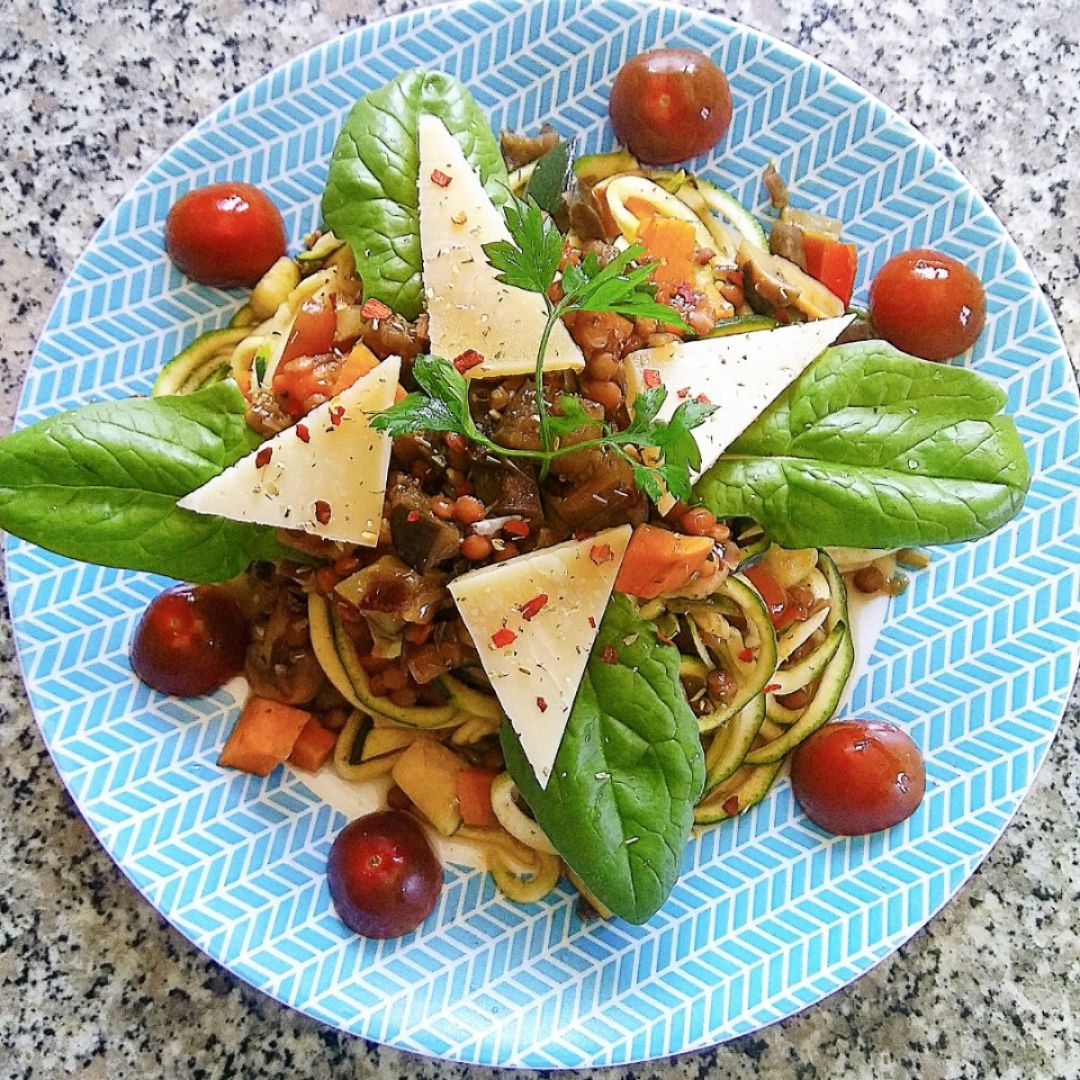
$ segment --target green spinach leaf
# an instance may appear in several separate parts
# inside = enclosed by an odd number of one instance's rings
[[[599,631],[547,788],[541,789],[509,723],[503,724],[502,743],[508,769],[543,829],[588,888],[617,915],[637,924],[647,921],[665,901],[674,886],[704,780],[704,767],[697,722],[682,692],[678,676],[679,651],[658,641],[653,626],[641,618],[627,597],[614,593]]]
[[[500,150],[487,120],[463,83],[445,73],[411,70],[364,96],[354,105],[335,144],[322,201],[322,213],[327,226],[351,246],[367,296],[379,299],[410,320],[418,315],[423,305],[417,183],[419,160],[417,141],[419,115],[437,115],[461,144],[467,158],[478,170],[492,201],[500,205],[509,197],[508,180]]]
[[[49,417],[0,440],[0,528],[61,555],[106,566],[148,571],[192,582],[224,580],[236,575],[252,561],[286,555],[271,529],[188,512],[176,507],[176,501],[255,448],[260,441],[244,421],[246,402],[231,380],[190,395],[96,403]]]
[[[695,493],[718,517],[747,516],[759,522],[774,541],[786,547],[851,546],[881,548],[964,541],[987,535],[1011,519],[1021,508],[1030,480],[1029,466],[1013,419],[1000,413],[1006,399],[1001,390],[972,370],[915,359],[875,340],[827,349],[729,448],[695,485]]]

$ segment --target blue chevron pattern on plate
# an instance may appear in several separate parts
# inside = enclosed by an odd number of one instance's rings
[[[343,820],[284,769],[264,781],[218,769],[215,760],[237,708],[227,689],[193,702],[165,698],[148,690],[130,673],[126,646],[136,618],[161,584],[149,577],[75,564],[9,538],[7,564],[19,651],[34,710],[58,770],[97,836],[139,891],[196,945],[259,989],[329,1024],[397,1047],[469,1062],[537,1067],[602,1066],[678,1053],[745,1033],[806,1007],[855,978],[913,934],[960,886],[1006,826],[1048,750],[1076,671],[1080,618],[1080,405],[1064,347],[1036,283],[997,219],[948,162],[880,103],[823,65],[759,33],[699,12],[622,0],[475,0],[461,5],[410,12],[330,41],[263,78],[199,125],[146,174],[102,226],[59,297],[25,382],[19,424],[85,402],[146,392],[161,364],[195,336],[229,318],[237,297],[185,281],[162,254],[163,219],[176,196],[195,186],[230,177],[262,185],[282,207],[294,242],[318,222],[318,199],[335,133],[353,99],[412,65],[439,67],[467,80],[495,126],[529,126],[549,118],[591,150],[607,145],[606,88],[626,57],[658,44],[706,49],[731,74],[736,108],[728,145],[696,165],[754,207],[764,207],[760,170],[772,158],[810,204],[844,219],[862,254],[860,292],[891,252],[928,242],[964,258],[988,284],[989,327],[971,362],[1005,388],[1036,471],[1023,515],[983,543],[942,550],[896,602],[848,711],[899,721],[926,751],[928,794],[916,816],[884,834],[850,839],[824,836],[799,814],[785,780],[751,813],[703,833],[687,850],[681,879],[668,905],[645,927],[580,922],[568,890],[540,905],[517,907],[501,899],[481,873],[449,867],[439,908],[420,930],[396,942],[361,941],[346,933],[333,914],[324,878],[324,857]]]

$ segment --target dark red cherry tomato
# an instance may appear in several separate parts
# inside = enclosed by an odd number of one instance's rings
[[[826,724],[797,747],[792,758],[791,780],[795,797],[811,821],[827,831],[841,835],[858,835],[889,828],[910,816],[922,801],[926,782],[925,767],[920,751],[905,732],[891,724],[877,721],[847,720]]]
[[[256,187],[245,183],[228,182],[210,185],[184,194],[172,207],[166,220],[165,239],[166,250],[180,270],[200,283],[219,287],[252,286],[286,250],[286,237],[281,215],[274,203]]]
[[[131,649],[131,665],[137,676],[154,689],[174,696],[195,696],[207,693],[241,672],[250,638],[249,625],[236,602],[223,589],[206,585],[181,585],[165,590],[151,602],[137,626]]]
[[[615,134],[640,161],[653,164],[672,164],[701,154],[711,149],[727,130],[732,118],[732,101],[727,78],[708,56],[694,50],[662,48],[643,53],[628,61],[617,74],[610,98],[609,110]]]
[[[919,248],[901,253],[888,260],[874,278],[869,291],[869,309],[873,326],[882,337],[900,350],[928,360],[942,360],[960,355],[974,344],[984,325],[986,309],[985,291],[979,278],[962,263],[950,256],[927,248]]]
[[[433,910],[442,886],[442,868],[423,829],[412,816],[402,810],[385,810],[363,816],[349,823],[333,842],[328,861],[328,878],[331,897],[338,915],[349,928],[366,937],[383,939],[401,936],[415,929]]]

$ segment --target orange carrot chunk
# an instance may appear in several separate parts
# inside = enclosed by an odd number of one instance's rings
[[[647,219],[640,229],[638,238],[650,255],[659,260],[653,272],[653,283],[675,290],[682,285],[694,282],[695,270],[694,258],[696,239],[695,227],[688,221],[654,215]]]
[[[375,368],[379,362],[374,353],[363,343],[358,342],[353,347],[338,371],[332,390],[332,395],[339,394]]]
[[[305,725],[312,718],[310,713],[282,703],[253,695],[247,701],[218,759],[220,765],[234,768],[259,776],[266,776],[276,767],[287,760]]]
[[[457,777],[459,807],[462,819],[466,825],[482,827],[495,827],[498,822],[491,805],[491,789],[494,778],[499,774],[495,769],[472,767],[465,767],[458,772]]]
[[[688,536],[650,525],[639,525],[633,533],[615,584],[617,591],[644,599],[652,599],[684,584],[702,567],[713,549],[713,539],[708,536]]]
[[[289,763],[301,769],[311,772],[317,772],[326,762],[333,750],[337,739],[337,734],[324,727],[315,717],[311,717],[305,724],[296,741],[288,758]]]

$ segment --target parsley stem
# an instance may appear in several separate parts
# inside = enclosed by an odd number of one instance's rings
[[[548,315],[538,345],[534,376],[538,420],[542,448],[545,455],[552,454],[551,435],[544,393],[544,361],[551,332],[562,314],[562,304],[553,304],[546,290],[541,293]],[[550,466],[550,458],[546,458],[542,461],[540,478],[542,482],[546,479]]]

